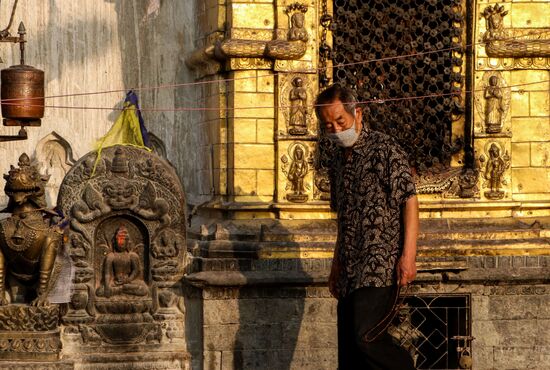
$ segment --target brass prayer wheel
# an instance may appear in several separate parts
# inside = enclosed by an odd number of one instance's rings
[[[31,126],[40,125],[40,120],[44,115],[44,95],[45,91],[44,78],[44,72],[31,66],[25,65],[15,65],[1,71],[1,109],[4,120],[4,125],[9,126]]]

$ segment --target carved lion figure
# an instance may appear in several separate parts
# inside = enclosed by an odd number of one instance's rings
[[[8,301],[5,294],[6,281],[10,287],[11,299],[12,303],[31,303],[37,306],[44,306],[49,305],[47,297],[58,248],[62,240],[62,232],[59,227],[51,225],[55,213],[46,209],[45,192],[45,186],[49,176],[41,176],[35,166],[30,164],[30,159],[27,154],[21,154],[17,169],[13,165],[4,177],[6,181],[5,192],[9,198],[8,207],[1,212],[13,214],[0,222],[0,305],[6,305]]]

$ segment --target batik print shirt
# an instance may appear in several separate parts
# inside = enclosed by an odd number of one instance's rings
[[[390,137],[382,133],[364,128],[348,156],[342,148],[333,148],[327,156],[331,186],[331,205],[338,213],[338,233],[337,244],[340,267],[340,274],[337,284],[342,296],[346,296],[354,290],[363,287],[383,287],[395,284],[396,280],[395,267],[403,247],[403,230],[401,210],[407,199],[416,194],[415,186],[405,154],[399,145]]]

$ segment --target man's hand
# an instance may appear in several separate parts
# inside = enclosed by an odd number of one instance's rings
[[[328,286],[329,284],[329,290],[333,297],[338,299],[339,297],[339,293],[337,285],[337,283],[340,271],[340,266],[338,261],[337,258],[334,258],[332,264],[331,271],[329,277]]]
[[[415,280],[416,274],[416,260],[414,255],[410,256],[401,256],[398,262],[397,267],[397,282],[399,286],[405,286]]]

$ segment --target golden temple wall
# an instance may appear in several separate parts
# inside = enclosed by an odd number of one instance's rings
[[[318,90],[318,49],[321,30],[319,23],[322,1],[306,1],[305,28],[308,35],[305,54],[293,60],[283,60],[266,54],[260,56],[256,45],[236,45],[241,41],[267,43],[273,40],[286,40],[291,25],[287,7],[295,2],[278,0],[250,1],[246,0],[202,1],[204,8],[199,18],[203,35],[198,42],[200,51],[186,61],[195,69],[199,80],[226,79],[230,81],[201,87],[208,99],[200,101],[213,110],[206,112],[202,123],[212,139],[204,150],[212,155],[212,164],[207,164],[200,174],[213,183],[210,189],[203,188],[204,197],[213,189],[211,208],[227,211],[230,218],[331,218],[328,205],[315,183],[317,174],[310,168],[303,179],[308,200],[289,200],[289,181],[286,172],[296,146],[301,146],[309,157],[314,155],[317,124],[312,108],[307,113],[307,134],[289,135],[289,96],[294,78],[301,78],[307,93],[307,102],[311,105]],[[472,67],[471,97],[471,118],[453,124],[453,137],[463,136],[464,125],[472,125],[475,160],[479,170],[476,196],[464,199],[442,193],[421,194],[421,218],[541,216],[550,215],[550,146],[547,142],[550,137],[549,90],[549,57],[512,58],[486,57],[484,38],[487,29],[484,8],[500,3],[492,1],[479,1],[472,7],[474,23],[470,24],[475,51],[473,58],[465,58],[464,71]],[[502,4],[509,14],[503,17],[503,25],[513,36],[550,31],[550,1],[513,1]],[[500,102],[502,129],[499,133],[486,133],[487,100],[484,95],[491,76],[497,76],[503,96]],[[489,149],[497,145],[502,173],[492,175],[487,166],[491,159]],[[463,152],[454,156],[452,165],[459,169],[462,164]],[[491,190],[491,178],[499,177],[495,189]],[[223,45],[218,51],[214,51],[216,43]]]
[[[212,194],[205,186],[203,196],[212,200],[199,208],[188,234],[192,251],[201,258],[201,269],[188,279],[200,292],[199,323],[202,342],[198,341],[193,360],[208,369],[272,368],[335,369],[337,356],[335,302],[326,287],[337,230],[327,199],[320,174],[312,168],[317,135],[317,122],[311,106],[318,91],[322,0],[305,0],[305,50],[288,42],[290,0],[211,0],[204,3],[197,48],[185,61],[195,71],[197,82],[220,81],[200,87],[203,99],[197,105],[208,107],[199,124],[210,136],[202,149],[214,168]],[[467,113],[452,122],[452,139],[466,139],[466,129],[471,127],[475,175],[471,195],[463,193],[464,150],[452,156],[450,176],[419,179],[421,227],[418,243],[417,280],[406,296],[419,298],[462,295],[468,303],[463,335],[469,336],[467,347],[476,369],[513,368],[548,368],[548,324],[548,268],[550,261],[547,239],[550,210],[550,167],[549,56],[532,56],[547,53],[542,31],[550,31],[550,1],[463,1],[463,67],[455,66],[468,82],[461,89]],[[487,38],[485,8],[502,5],[504,33],[541,42],[540,49],[534,51],[521,42],[512,44],[531,53],[525,57],[515,48],[499,50],[500,39]],[[308,163],[299,183],[289,178],[298,147]],[[310,107],[305,116],[305,127],[290,117],[296,95]],[[447,350],[455,352],[457,342],[451,339]],[[486,48],[502,54],[506,56],[487,56]],[[207,178],[210,163],[204,163],[204,174]]]
[[[487,146],[495,142],[508,152],[503,187],[505,194],[504,198],[495,202],[511,201],[511,214],[515,216],[547,216],[550,197],[550,164],[549,157],[550,121],[550,60],[548,52],[548,41],[546,41],[546,51],[540,51],[538,56],[533,57],[518,55],[511,57],[488,57],[483,41],[488,26],[482,12],[488,7],[499,3],[508,14],[502,17],[503,27],[510,39],[516,39],[520,44],[531,39],[550,40],[550,1],[515,1],[503,3],[492,1],[478,1],[476,8],[476,42],[475,77],[474,82],[476,109],[474,119],[475,145],[478,158],[487,153]],[[507,88],[503,98],[504,120],[502,133],[492,135],[483,133],[484,119],[481,105],[483,90],[488,76],[497,76]]]

